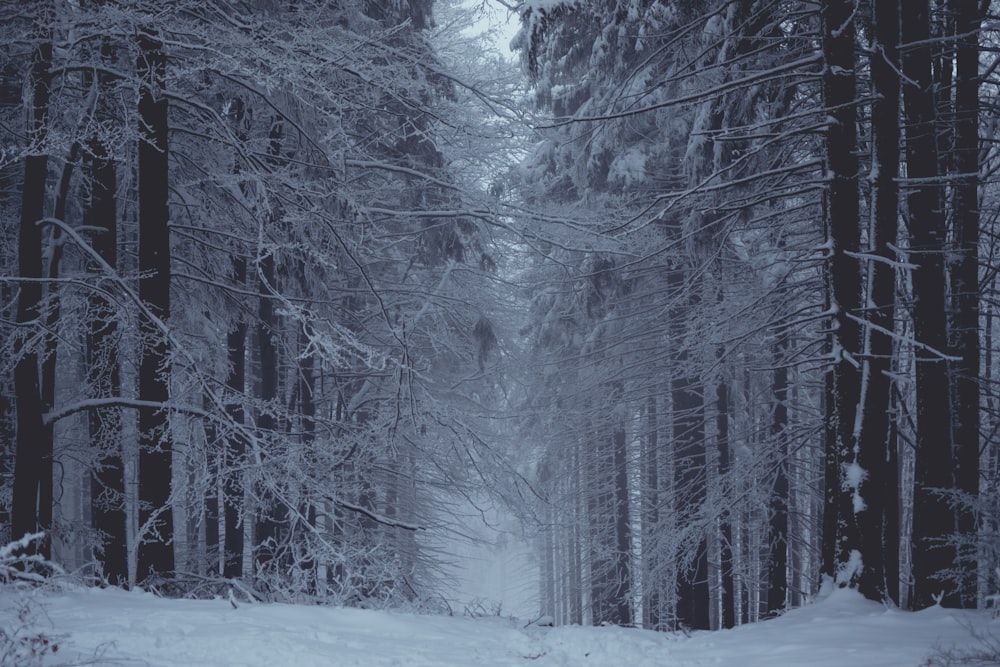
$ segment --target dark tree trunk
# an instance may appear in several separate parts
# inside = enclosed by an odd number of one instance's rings
[[[841,585],[855,584],[860,572],[846,567],[860,556],[861,545],[855,518],[856,489],[845,483],[847,471],[856,464],[856,442],[855,425],[860,387],[858,365],[860,329],[856,321],[861,292],[860,272],[854,256],[859,250],[859,208],[855,58],[855,21],[856,3],[851,0],[828,0],[821,5],[822,47],[825,63],[823,74],[823,100],[831,120],[826,135],[827,166],[829,174],[827,221],[831,248],[827,271],[832,320],[831,347],[833,364],[826,402],[828,436],[826,456],[826,495],[823,573],[838,577]]]
[[[691,359],[682,341],[693,339],[688,328],[688,320],[700,302],[691,285],[685,285],[686,257],[674,256],[666,272],[667,291],[676,305],[670,310],[670,337],[676,347],[670,356],[676,373],[670,380],[672,441],[673,487],[672,501],[679,533],[687,533],[677,555],[686,565],[678,563],[676,569],[674,621],[677,627],[695,630],[710,629],[710,590],[708,568],[707,537],[704,510],[707,499],[707,472],[706,463],[704,389],[699,378],[691,375]],[[676,241],[681,238],[680,223],[671,219],[663,227],[668,241]]]
[[[246,441],[240,433],[234,432],[227,435],[224,440],[224,450],[221,457],[222,491],[222,512],[224,523],[223,548],[223,577],[236,578],[241,576],[245,551],[243,522],[245,498],[244,479],[241,471],[245,463],[246,451]],[[234,427],[241,428],[245,423],[246,416],[243,402],[247,394],[246,381],[246,361],[248,325],[243,314],[238,311],[236,320],[227,334],[228,373],[226,383],[229,394],[227,400],[227,414]],[[245,103],[241,97],[237,97],[232,102],[235,133],[241,143],[246,143],[248,122]],[[247,285],[247,261],[236,248],[232,261],[232,277],[235,287],[242,291]],[[239,174],[243,168],[238,154],[233,165],[234,174]],[[246,189],[241,185],[241,192],[246,195]]]
[[[872,209],[868,253],[885,261],[870,260],[868,266],[868,305],[865,317],[870,324],[864,332],[865,341],[863,405],[858,460],[860,467],[868,473],[860,487],[866,508],[858,517],[864,563],[858,583],[860,592],[870,600],[899,602],[899,509],[900,495],[896,446],[891,432],[890,411],[892,386],[891,375],[894,346],[891,334],[895,326],[895,273],[890,262],[896,259],[891,247],[896,244],[898,220],[899,118],[899,3],[894,0],[874,3],[875,54],[871,59],[873,98],[871,116],[873,149],[872,188]]]
[[[17,303],[16,319],[24,332],[39,324],[42,295],[42,240],[40,222],[44,217],[48,160],[44,147],[47,131],[51,78],[52,49],[46,19],[44,15],[35,21],[34,36],[38,41],[33,50],[29,82],[31,93],[28,134],[29,144],[24,173],[18,243],[18,271],[21,278],[28,279],[21,283]],[[22,342],[15,347],[16,361],[14,372],[17,428],[11,519],[12,538],[17,539],[28,533],[51,529],[52,503],[52,455],[51,440],[46,442],[42,416],[43,409],[40,383],[38,354],[33,342]],[[47,538],[36,551],[47,558],[50,554],[50,546]]]
[[[60,294],[57,286],[64,245],[61,227],[53,226],[49,249],[49,265],[46,274],[49,280],[45,310],[44,345],[40,371],[40,384],[41,410],[43,415],[49,412],[55,404],[56,378],[59,338],[57,332],[60,316]],[[73,169],[79,156],[80,144],[74,142],[62,171],[53,209],[53,219],[64,222]],[[43,423],[38,446],[49,453],[50,460],[54,452],[54,423]],[[52,475],[48,476],[41,480],[40,489],[41,496],[53,498]],[[41,521],[50,525],[52,520],[52,503],[48,502],[48,515],[41,517]]]
[[[935,101],[929,45],[929,9],[925,0],[907,5],[901,16],[902,71],[906,84],[903,88],[906,135],[906,160],[908,183],[907,206],[910,237],[910,261],[917,266],[912,273],[914,301],[912,310],[916,349],[916,454],[913,507],[912,558],[913,591],[912,606],[919,610],[934,604],[934,596],[947,588],[942,604],[956,607],[960,599],[954,588],[946,587],[935,577],[955,564],[955,549],[943,543],[955,532],[955,514],[940,492],[954,487],[951,432],[952,418],[947,366],[939,354],[947,351],[948,338],[946,329],[944,251],[946,239],[945,215],[941,203],[936,136]]]
[[[679,376],[671,378],[672,427],[673,433],[673,500],[679,523],[692,532],[685,545],[689,552],[683,555],[690,565],[677,568],[675,620],[678,626],[695,630],[710,629],[710,591],[708,570],[707,533],[704,527],[704,507],[707,500],[707,462],[705,442],[705,418],[703,388],[700,379],[684,374],[690,371],[690,360],[686,349],[676,349],[672,356]],[[682,341],[688,336],[687,319],[698,303],[697,295],[685,292],[685,270],[679,257],[667,273],[667,284],[674,299],[685,303],[674,308],[670,315],[673,340]],[[677,224],[666,226],[668,237],[679,238],[680,230]]]
[[[260,393],[262,409],[257,419],[257,429],[265,439],[271,436],[278,425],[273,412],[278,391],[277,347],[274,338],[277,334],[277,317],[274,311],[272,293],[276,288],[275,257],[266,250],[259,264],[259,287],[261,296],[258,311],[257,339],[259,359]],[[265,488],[261,495],[261,504],[255,530],[257,564],[267,563],[276,557],[280,536],[279,527],[283,517],[273,493]]]
[[[591,568],[591,614],[593,624],[609,623],[619,625],[632,625],[631,599],[630,528],[626,463],[627,453],[627,441],[624,424],[620,417],[613,417],[610,425],[595,424],[593,430],[593,451],[588,460],[588,508],[590,532]],[[612,406],[622,398],[622,383],[613,383],[610,393]],[[565,561],[556,565],[565,568]]]
[[[646,419],[646,434],[644,439],[643,466],[642,520],[643,568],[642,584],[643,592],[643,627],[660,631],[663,618],[661,606],[663,602],[661,592],[664,564],[660,562],[657,544],[657,535],[662,528],[660,524],[660,454],[658,409],[656,396],[650,396],[647,400],[645,413]]]
[[[119,409],[104,408],[90,411],[88,421],[92,445],[99,454],[92,476],[91,493],[93,527],[101,533],[103,541],[102,567],[105,578],[113,585],[121,585],[127,582],[126,531],[124,466],[120,442],[121,416]],[[91,144],[91,154],[88,178],[91,190],[89,204],[84,213],[84,225],[97,230],[91,242],[92,247],[111,271],[117,269],[117,244],[116,165],[96,138]],[[89,335],[88,385],[96,398],[113,398],[121,395],[120,376],[117,350],[120,343],[114,305],[99,292],[91,297],[91,315]],[[99,267],[94,267],[95,272],[104,271]]]
[[[8,444],[0,448],[0,477],[13,480],[16,445],[15,400],[12,375],[0,377],[0,441]],[[0,167],[0,214],[14,216],[22,195],[21,181],[25,171],[14,162]],[[16,320],[16,306],[17,284],[5,282],[0,285],[0,317],[11,322]],[[22,105],[22,87],[8,80],[5,85],[0,86],[0,113],[8,114]],[[0,542],[7,544],[12,538],[9,532],[11,528],[11,509],[8,497],[0,501]],[[0,243],[9,248],[15,248],[19,231],[16,225],[11,224],[0,228]],[[13,270],[14,258],[5,257]]]
[[[316,424],[315,383],[315,355],[308,352],[309,339],[305,323],[300,328],[300,346],[301,354],[299,364],[298,392],[301,398],[302,433],[301,438],[306,466],[312,467],[317,459],[314,453]],[[307,499],[301,507],[297,521],[305,520],[308,525],[300,528],[301,566],[305,572],[310,594],[317,591],[317,563],[310,550],[310,534],[317,525],[317,507]],[[304,498],[309,498],[309,489],[302,488]],[[299,274],[304,276],[304,270]]]
[[[138,190],[139,218],[139,297],[148,313],[140,317],[141,347],[139,373],[139,400],[158,405],[139,408],[139,516],[140,530],[136,579],[143,581],[156,576],[168,576],[174,571],[173,524],[170,502],[172,470],[172,445],[166,405],[169,398],[170,358],[169,341],[160,324],[166,322],[170,313],[170,247],[168,201],[168,109],[165,94],[166,61],[158,34],[153,29],[141,28],[138,35],[139,51],[137,70],[141,86],[139,102]]]
[[[704,443],[704,406],[702,386],[697,378],[684,377],[673,380],[672,392],[675,451],[675,484],[678,506],[684,509],[684,517],[695,525],[700,525],[704,518],[702,512],[707,499],[706,480],[706,455]],[[693,543],[694,552],[691,565],[681,571],[678,577],[676,614],[678,623],[687,628],[697,630],[710,629],[707,540],[703,529],[694,528],[701,531]],[[687,363],[686,355],[681,355],[681,364]]]
[[[627,441],[624,418],[619,416],[616,421],[612,435],[614,482],[615,562],[613,573],[616,588],[614,592],[615,606],[615,624],[629,627],[633,622],[631,599],[632,588],[631,565],[631,526],[629,508],[629,496],[627,462]],[[620,385],[615,393],[621,396],[622,390]]]
[[[836,406],[834,372],[828,372],[824,376],[822,401],[824,418],[823,429],[823,451],[822,464],[823,468],[822,511],[820,542],[820,576],[831,580],[835,578],[837,570],[837,549],[840,494],[839,495],[840,469],[837,453],[837,424],[834,420],[834,410]],[[833,335],[828,335],[824,351],[832,357],[833,351]],[[828,265],[823,272],[828,285],[830,281]],[[827,293],[827,309],[829,310],[831,299]],[[829,218],[828,207],[825,219]]]
[[[223,575],[227,578],[236,578],[242,576],[245,545],[244,539],[243,511],[245,494],[242,470],[246,455],[246,441],[240,433],[231,433],[226,437],[222,469],[224,532],[223,556],[224,560]],[[248,328],[245,320],[241,316],[227,335],[229,370],[226,382],[230,395],[227,410],[230,419],[237,428],[245,423],[245,412],[242,402],[246,393],[246,345]],[[237,288],[243,288],[247,283],[247,261],[239,257],[233,259],[233,278]]]
[[[258,267],[258,279],[259,295],[257,337],[259,358],[260,394],[263,408],[257,420],[257,427],[266,440],[277,427],[277,421],[273,412],[278,394],[278,363],[276,339],[279,332],[277,315],[274,310],[273,298],[277,291],[276,257],[271,249],[264,249]],[[277,557],[280,538],[280,527],[287,519],[287,510],[282,507],[272,491],[263,489],[255,530],[255,558],[260,565]],[[280,164],[283,141],[283,126],[280,119],[274,118],[270,129],[268,153],[273,164]],[[272,217],[277,221],[276,211],[272,211]]]
[[[977,0],[949,0],[948,8],[956,21],[957,46],[955,78],[954,129],[954,159],[956,174],[953,195],[953,238],[956,260],[950,268],[953,316],[951,321],[955,355],[962,360],[952,363],[953,409],[953,436],[954,488],[971,500],[978,496],[979,485],[980,399],[979,368],[980,361],[979,318],[979,40],[981,19]],[[961,542],[955,565],[963,571],[954,601],[963,607],[975,607],[977,600],[976,520],[971,505],[964,503],[956,508],[955,529]]]
[[[220,445],[219,429],[213,420],[206,420],[204,427],[206,442],[206,461],[208,484],[206,491],[203,510],[204,522],[205,568],[208,575],[213,576],[221,574],[224,568],[224,562],[220,552],[219,532],[221,527],[220,520],[223,511],[222,496],[220,492],[224,445]],[[203,396],[202,406],[207,411],[214,409],[215,404],[207,390]]]
[[[735,518],[732,510],[726,510],[721,519],[720,564],[722,583],[722,627],[727,629],[735,626],[736,619],[735,596],[734,565],[732,546],[733,535],[732,526]],[[722,376],[716,387],[716,426],[718,442],[718,465],[720,481],[723,489],[732,489],[729,482],[732,460],[729,427],[730,403],[730,389],[728,379]]]
[[[769,548],[767,610],[768,615],[780,613],[787,606],[788,590],[788,515],[789,483],[787,474],[789,453],[787,443],[788,409],[787,405],[788,383],[788,371],[785,358],[788,343],[787,332],[782,331],[777,334],[774,372],[772,385],[774,404],[772,416],[772,436],[777,458],[769,510]]]
[[[930,24],[930,36],[934,43],[931,47],[932,55],[931,75],[934,82],[935,113],[939,121],[950,118],[952,111],[952,94],[954,90],[955,44],[955,22],[950,7],[946,7],[946,0],[931,0],[934,6],[931,11]],[[936,132],[938,172],[941,176],[950,173],[954,166],[954,126],[949,122],[939,122]],[[941,199],[942,211],[945,204],[945,188],[941,187],[938,192]]]
[[[88,423],[91,446],[98,455],[91,479],[91,523],[102,539],[99,558],[104,578],[112,585],[128,584],[125,499],[125,478],[121,439],[121,410],[114,408],[103,408],[89,411]],[[115,161],[99,136],[95,134],[89,141],[84,178],[87,195],[83,217],[83,225],[91,231],[91,246],[105,266],[91,261],[89,269],[96,275],[117,271],[117,170]],[[118,357],[119,336],[114,305],[102,292],[94,292],[89,299],[90,317],[88,337],[87,380],[91,395],[97,398],[112,398],[121,396],[120,371]],[[107,120],[109,103],[106,99],[108,83],[107,76],[100,73],[92,84],[96,87],[102,120]],[[105,41],[101,50],[102,61],[111,61],[110,43]]]

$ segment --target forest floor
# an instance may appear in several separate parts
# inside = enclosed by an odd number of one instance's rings
[[[453,617],[326,607],[244,603],[235,608],[228,600],[166,600],[147,593],[77,588],[16,592],[9,586],[0,586],[0,665],[104,665],[158,667],[309,667],[313,666],[504,667],[519,665],[557,666],[687,667],[713,665],[741,667],[821,666],[840,667],[999,664],[994,662],[962,663],[943,659],[947,651],[973,651],[1000,645],[1000,621],[985,612],[959,612],[936,608],[914,613],[888,609],[849,591],[838,591],[810,605],[770,621],[721,632],[700,632],[687,636],[616,627],[540,627],[512,618]],[[42,633],[59,649],[39,661],[29,653],[29,639]]]

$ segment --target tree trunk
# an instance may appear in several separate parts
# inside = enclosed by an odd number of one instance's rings
[[[32,324],[39,324],[42,295],[42,240],[40,222],[44,217],[48,160],[44,145],[48,129],[48,109],[50,96],[52,52],[47,17],[51,10],[46,4],[41,16],[35,20],[33,35],[37,41],[33,51],[29,79],[31,93],[28,134],[29,144],[25,165],[18,239],[18,273],[25,280],[20,286],[17,303],[16,320],[24,332],[30,330]],[[15,349],[14,387],[16,398],[16,449],[11,516],[12,538],[17,539],[28,533],[51,529],[52,505],[52,453],[51,440],[45,440],[38,354],[32,341],[20,339]],[[45,539],[36,549],[45,558],[51,555],[49,540]]]
[[[93,527],[102,534],[103,544],[102,568],[105,578],[114,585],[124,585],[128,578],[126,550],[125,479],[120,437],[121,429],[121,412],[115,408],[103,408],[90,411],[88,420],[91,442],[99,457],[92,474],[91,499]],[[84,213],[84,225],[96,230],[90,245],[112,271],[117,268],[117,245],[116,164],[96,138],[91,143],[91,155],[88,177],[91,191],[89,204]],[[113,398],[121,395],[121,384],[117,349],[120,343],[114,305],[99,292],[91,297],[91,317],[89,335],[88,385],[96,398]],[[95,266],[95,272],[103,270]]]
[[[116,408],[100,408],[88,412],[89,437],[97,459],[91,475],[91,523],[102,539],[100,560],[104,578],[112,585],[125,585],[128,581],[125,498],[125,476],[121,438],[121,410]],[[89,142],[84,176],[88,194],[83,214],[83,225],[91,231],[91,246],[107,268],[91,262],[90,271],[96,275],[103,275],[106,270],[116,271],[118,267],[117,246],[117,170],[115,161],[99,136],[95,134]],[[114,305],[102,292],[94,292],[90,298],[87,372],[88,386],[94,398],[112,398],[122,396],[118,355],[120,338]],[[109,103],[106,99],[109,82],[106,74],[99,74],[92,84],[96,87],[99,118],[108,120]],[[105,39],[101,49],[102,62],[111,62],[111,43]]]
[[[873,93],[872,116],[873,165],[871,172],[872,206],[868,253],[885,261],[869,260],[867,268],[867,289],[866,320],[871,324],[865,329],[863,346],[864,408],[861,421],[858,462],[867,475],[860,485],[866,508],[858,517],[864,564],[858,583],[860,592],[870,600],[899,602],[899,503],[900,495],[896,447],[890,425],[891,377],[894,346],[891,334],[895,327],[895,273],[891,263],[896,257],[891,249],[896,243],[898,221],[899,121],[899,3],[894,0],[874,3],[875,52],[871,60]]]
[[[941,205],[936,137],[935,100],[929,45],[929,10],[926,0],[908,5],[902,15],[902,64],[906,136],[906,160],[908,183],[907,205],[910,236],[910,261],[917,266],[912,273],[914,301],[912,311],[916,350],[916,453],[914,485],[912,545],[913,607],[919,609],[934,605],[934,596],[947,588],[936,576],[955,564],[955,549],[944,543],[955,531],[954,513],[940,491],[953,488],[950,393],[946,363],[939,355],[947,352],[948,339],[946,329],[944,251],[946,239],[945,215]],[[960,598],[954,589],[949,589],[941,602],[956,607]]]
[[[588,509],[590,531],[591,595],[592,624],[632,625],[631,603],[630,528],[626,463],[627,455],[627,440],[622,416],[616,413],[623,389],[619,381],[610,387],[611,423],[606,425],[598,421],[594,424],[592,434],[593,442],[587,465],[589,470]]]
[[[790,455],[787,444],[788,410],[787,400],[788,390],[788,371],[784,357],[788,346],[787,332],[783,330],[777,334],[775,346],[775,367],[772,384],[774,405],[772,415],[771,433],[776,456],[775,475],[770,498],[769,519],[769,541],[767,613],[772,616],[779,613],[787,607],[788,591],[788,538],[789,496],[788,459]]]
[[[273,308],[272,292],[275,288],[275,258],[267,251],[260,261],[259,272],[259,286],[261,295],[258,312],[257,338],[260,367],[260,396],[262,408],[257,420],[257,429],[265,440],[271,436],[277,427],[277,421],[273,413],[278,392],[277,346],[274,339],[277,335],[277,317]],[[256,524],[255,558],[258,564],[265,564],[277,556],[279,537],[279,525],[283,518],[273,493],[265,488],[261,495],[261,504]]]
[[[308,351],[309,339],[306,324],[300,325],[299,389],[302,421],[302,433],[301,438],[304,464],[310,468],[314,466],[317,459],[314,455],[316,423],[315,382],[315,366],[316,356]],[[307,592],[314,595],[317,590],[317,562],[310,550],[310,538],[311,530],[316,528],[316,507],[309,497],[309,489],[303,487],[302,494],[305,499],[299,509],[299,516],[295,520],[300,522],[304,519],[308,525],[300,528],[301,565],[307,582]],[[394,486],[399,484],[398,479],[393,481]],[[304,268],[300,273],[304,278]]]
[[[141,87],[139,102],[138,190],[139,210],[139,296],[147,312],[140,317],[141,347],[139,373],[139,400],[159,405],[140,407],[139,412],[139,519],[140,529],[137,568],[137,579],[143,581],[158,576],[169,576],[174,570],[173,523],[170,501],[172,470],[172,445],[166,404],[169,398],[170,352],[167,336],[160,325],[167,322],[170,312],[170,247],[168,201],[168,110],[165,89],[166,61],[158,34],[151,28],[141,28],[138,35],[139,47],[137,69]]]
[[[278,318],[274,310],[273,296],[277,293],[276,257],[270,248],[263,248],[258,267],[258,285],[260,297],[258,308],[257,338],[260,368],[260,396],[263,406],[257,421],[257,427],[265,439],[277,428],[277,421],[273,412],[278,394],[278,363],[276,338],[278,334]],[[259,565],[268,562],[277,556],[280,539],[280,527],[287,519],[287,510],[281,506],[271,490],[264,489],[261,495],[262,500],[256,523],[255,557]],[[275,162],[280,155],[283,139],[283,124],[277,117],[272,123],[269,135],[269,146],[268,153]]]
[[[706,455],[704,443],[704,416],[703,389],[699,381],[692,377],[674,378],[672,390],[674,438],[676,444],[675,475],[676,500],[687,520],[695,526],[699,526],[704,519],[703,510],[707,498],[706,479]],[[691,555],[691,565],[680,572],[677,587],[677,620],[684,627],[695,630],[710,629],[709,614],[709,595],[707,541],[704,529],[695,527],[700,533],[692,543],[694,551]],[[686,355],[682,355],[681,363],[687,363]]]
[[[957,45],[955,79],[954,124],[954,161],[956,173],[953,195],[953,240],[956,260],[949,266],[953,316],[951,320],[954,353],[961,360],[951,363],[953,395],[953,436],[954,488],[967,496],[956,509],[955,528],[961,542],[955,563],[964,572],[957,582],[956,602],[963,607],[975,607],[977,602],[976,586],[977,578],[976,519],[970,502],[978,496],[979,484],[980,405],[979,278],[979,40],[981,18],[977,0],[949,0],[948,7],[956,22]]]
[[[204,429],[206,446],[205,450],[207,479],[203,509],[204,525],[204,548],[205,560],[204,565],[205,573],[211,576],[221,575],[224,568],[224,558],[220,549],[220,519],[223,510],[222,477],[224,446],[220,447],[219,429],[213,420],[205,420]],[[204,391],[202,404],[206,412],[214,409],[215,403],[208,391]]]
[[[736,514],[731,507],[721,516],[720,565],[722,584],[722,606],[721,625],[726,629],[734,627],[736,622],[735,585],[733,546],[733,524],[736,519]],[[718,448],[718,466],[720,482],[723,489],[732,489],[731,475],[732,459],[729,430],[730,400],[730,391],[728,379],[722,376],[716,386],[716,425]]]
[[[57,286],[64,247],[61,227],[52,227],[48,256],[49,264],[46,273],[48,279],[47,296],[45,305],[44,344],[41,361],[40,378],[41,411],[43,415],[51,411],[55,403],[57,365],[59,342],[58,330],[60,317],[60,292]],[[73,169],[79,156],[80,144],[74,141],[62,170],[55,198],[52,217],[56,220],[66,222],[66,209]],[[38,444],[42,450],[50,452],[50,458],[54,456],[54,423],[43,423]],[[43,497],[53,498],[52,476],[48,475],[41,480],[40,492]],[[52,502],[48,503],[48,516],[42,520],[51,526],[52,516]]]
[[[862,547],[855,520],[860,494],[856,486],[857,450],[855,426],[860,388],[858,361],[860,330],[852,315],[856,315],[860,300],[860,273],[854,256],[859,248],[859,208],[855,61],[854,56],[856,3],[850,0],[828,0],[821,5],[822,47],[825,63],[823,74],[823,97],[830,119],[826,136],[827,167],[829,175],[827,222],[829,231],[830,255],[827,272],[832,321],[831,346],[833,368],[826,398],[826,409],[829,433],[826,455],[826,512],[834,512],[835,519],[828,514],[824,522],[824,541],[832,540],[833,553],[825,549],[823,572],[836,578],[840,585],[855,584],[860,571],[856,566]]]
[[[231,433],[225,439],[225,447],[222,470],[224,536],[223,553],[223,577],[236,578],[242,576],[245,545],[243,524],[245,492],[242,469],[245,463],[246,442],[240,433]],[[227,409],[228,415],[234,426],[242,426],[245,421],[245,413],[242,402],[246,393],[245,382],[247,323],[241,316],[227,335],[229,370],[226,382],[227,388],[230,392]],[[236,257],[233,261],[233,279],[238,289],[246,285],[247,271],[246,260]]]
[[[614,621],[617,625],[630,626],[633,622],[631,599],[632,589],[631,562],[631,519],[629,509],[629,495],[627,462],[628,458],[626,428],[623,414],[616,415],[612,437],[614,481],[615,563],[613,573],[616,588],[614,594],[616,611]],[[619,385],[615,394],[623,401],[623,388]],[[618,412],[618,406],[614,409]]]
[[[222,552],[222,571],[225,578],[239,578],[242,574],[245,548],[243,523],[245,503],[244,475],[241,471],[245,465],[246,441],[240,433],[234,432],[225,437],[222,457],[222,514],[224,525]],[[230,391],[227,400],[227,415],[235,428],[243,427],[246,418],[243,402],[247,394],[246,381],[246,353],[248,326],[245,318],[241,312],[237,312],[236,321],[227,333],[228,372],[225,387]],[[232,102],[235,134],[241,143],[248,141],[246,105],[242,98],[236,97]],[[232,260],[232,279],[237,290],[243,290],[247,283],[247,261],[236,248]],[[242,169],[239,154],[232,167],[235,174],[240,174]],[[246,188],[241,184],[241,192],[246,196]]]
[[[13,481],[16,448],[15,395],[12,375],[0,377],[0,441],[10,444],[0,448],[0,477]],[[16,161],[0,167],[0,211],[12,219],[22,197],[21,180],[25,172]],[[15,283],[5,282],[0,285],[0,317],[9,322],[16,321],[16,298],[19,286]],[[0,85],[0,113],[11,114],[22,105],[22,86],[9,82],[5,85]],[[11,525],[11,514],[10,497],[0,500],[0,542],[7,544],[12,538],[9,532]],[[19,231],[16,225],[10,224],[0,228],[0,243],[9,248],[15,248]],[[6,257],[12,273],[16,258]]]
[[[644,439],[642,501],[642,551],[643,573],[642,578],[643,600],[643,628],[661,630],[662,616],[661,606],[663,602],[661,593],[663,565],[660,561],[660,551],[657,547],[657,535],[661,529],[659,506],[661,502],[659,484],[660,459],[659,426],[657,396],[648,397],[645,411],[646,423],[646,433]]]

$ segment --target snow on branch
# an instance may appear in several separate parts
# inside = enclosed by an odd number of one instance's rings
[[[414,532],[427,529],[423,526],[390,518],[367,509],[361,506],[341,499],[336,499],[336,504],[343,508],[363,515],[380,524],[390,527],[395,527]]]
[[[854,259],[874,261],[883,263],[895,269],[917,269],[918,267],[912,263],[895,260],[875,254],[871,253],[853,252],[844,250],[844,255]]]
[[[807,66],[817,64],[822,61],[821,54],[816,53],[771,69],[760,72],[685,96],[678,96],[666,101],[648,106],[619,112],[600,115],[565,119],[550,125],[541,126],[537,129],[553,129],[576,123],[587,122],[605,121],[626,118],[666,108],[678,107],[697,102],[735,90],[763,83],[784,76],[788,73]]]
[[[886,328],[864,319],[850,313],[846,313],[846,317],[859,324],[863,327],[868,327],[877,331],[897,341],[911,344],[916,348],[921,349],[927,352],[943,361],[948,361],[957,362],[962,360],[961,357],[957,357],[953,355],[949,355],[917,340],[900,335]]]
[[[26,533],[19,539],[5,545],[0,546],[0,583],[7,583],[14,579],[39,583],[46,581],[44,573],[57,574],[65,574],[63,569],[40,554],[34,554],[25,552],[32,543],[43,541],[47,537],[45,532]],[[25,566],[22,570],[19,566]]]
[[[21,538],[5,545],[0,546],[0,561],[5,561],[13,556],[16,551],[20,551],[28,548],[31,543],[42,539],[46,536],[44,532],[26,533],[22,538]]]
[[[188,406],[177,406],[167,402],[149,401],[119,397],[105,397],[88,399],[52,410],[43,415],[43,423],[50,424],[85,410],[111,407],[140,408],[151,408],[159,410],[168,410],[206,418],[212,418],[212,414],[202,409]]]

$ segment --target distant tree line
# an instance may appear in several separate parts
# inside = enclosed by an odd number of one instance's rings
[[[0,299],[3,360],[0,364],[0,544],[42,531],[34,551],[110,584],[197,593],[232,581],[261,599],[320,599],[352,604],[406,604],[432,599],[441,573],[434,549],[449,516],[440,509],[481,481],[495,467],[474,436],[482,426],[478,405],[496,391],[487,369],[496,359],[490,291],[500,259],[484,230],[490,218],[478,164],[493,157],[470,119],[483,113],[468,90],[457,84],[431,43],[431,2],[138,2],[41,0],[0,6],[2,91],[0,131]]]
[[[723,628],[775,615],[814,597],[822,580],[915,610],[929,606],[974,607],[995,590],[997,454],[994,340],[996,287],[995,16],[991,3],[972,0],[769,2],[738,0],[663,2],[523,3],[517,47],[531,79],[539,122],[536,147],[512,176],[526,202],[549,213],[545,226],[525,215],[522,227],[542,254],[524,270],[532,301],[522,331],[521,352],[534,372],[524,385],[522,426],[527,439],[540,443],[534,475],[542,497],[533,507],[540,534],[542,608],[560,622],[640,624],[652,628]]]

